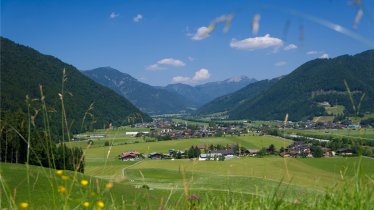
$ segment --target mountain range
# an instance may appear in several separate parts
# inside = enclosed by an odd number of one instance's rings
[[[217,112],[227,111],[230,119],[278,120],[283,120],[288,112],[290,120],[303,120],[310,119],[315,116],[327,115],[326,111],[320,104],[323,102],[327,102],[332,105],[344,105],[347,114],[352,114],[374,113],[374,50],[369,50],[352,56],[348,54],[331,59],[316,59],[305,63],[289,74],[283,77],[267,81],[267,80],[256,82],[234,93],[223,96],[212,101],[199,109],[196,113],[205,114]]]
[[[257,80],[243,76],[231,78],[223,81],[206,83],[201,85],[193,86],[185,84],[171,84],[164,87],[157,87],[146,84],[139,81],[128,74],[119,71],[110,67],[101,67],[91,70],[83,71],[81,72],[96,82],[113,90],[128,99],[143,111],[149,114],[163,114],[183,112],[190,112],[213,99],[219,96],[234,92]]]
[[[157,88],[139,81],[128,74],[119,71],[110,67],[103,67],[81,72],[96,82],[113,90],[119,94],[123,96],[129,100],[143,111],[147,113],[152,114],[175,113],[188,110],[188,107],[195,106],[192,103],[179,94],[162,89]]]
[[[145,121],[150,121],[151,119],[148,115],[143,113],[126,99],[108,88],[96,83],[85,76],[73,66],[65,63],[58,59],[52,56],[42,54],[32,48],[17,44],[8,39],[1,37],[0,43],[1,49],[1,112],[15,112],[18,110],[22,110],[27,113],[26,96],[30,97],[31,109],[32,114],[39,113],[41,116],[42,99],[44,99],[51,122],[52,130],[57,133],[61,131],[62,99],[64,104],[69,126],[74,133],[82,131],[83,127],[102,128],[111,124],[116,125],[120,125],[125,122],[130,118],[141,118]],[[40,87],[42,87],[43,95],[42,97]]]
[[[17,44],[11,40],[1,37],[1,115],[5,112],[27,111],[26,96],[30,98],[31,107],[34,114],[39,112],[42,106],[41,99],[45,101],[48,113],[54,123],[55,130],[61,128],[62,98],[72,132],[78,132],[85,128],[102,128],[109,124],[120,125],[132,118],[138,118],[144,121],[151,121],[150,117],[142,112],[156,114],[189,112],[201,115],[223,112],[228,113],[230,119],[275,120],[282,120],[288,114],[291,121],[311,119],[316,116],[328,115],[321,104],[344,105],[346,115],[361,115],[367,113],[374,113],[374,50],[370,50],[354,55],[344,55],[329,59],[316,59],[305,63],[287,75],[269,80],[258,81],[242,76],[195,86],[184,84],[173,84],[162,87],[152,86],[141,82],[129,75],[109,67],[104,67],[82,72],[58,59],[52,56],[42,54],[32,48]],[[41,86],[43,93],[41,97]]]

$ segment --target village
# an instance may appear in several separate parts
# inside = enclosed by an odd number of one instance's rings
[[[342,141],[332,138],[326,139],[283,132],[287,129],[305,130],[310,129],[345,129],[349,126],[338,123],[292,122],[285,124],[279,121],[272,124],[258,124],[255,126],[245,122],[222,122],[200,123],[192,123],[188,121],[176,121],[161,119],[156,119],[150,123],[141,123],[133,125],[131,130],[125,132],[125,135],[134,137],[140,140],[138,142],[150,142],[197,138],[204,138],[240,136],[251,139],[251,136],[261,136],[266,135],[277,136],[294,141],[293,143],[287,146],[279,148],[274,148],[274,145],[266,145],[262,148],[246,148],[240,145],[209,145],[205,144],[199,145],[191,145],[191,149],[181,151],[171,148],[166,151],[153,151],[147,155],[136,151],[124,151],[119,155],[119,159],[125,161],[131,161],[144,159],[159,160],[191,159],[204,160],[218,160],[222,161],[236,158],[274,156],[301,158],[315,158],[341,156],[356,156],[360,151],[359,145],[354,144],[348,139],[343,138]],[[75,136],[78,138],[88,139],[89,142],[95,139],[105,138],[105,134],[94,134],[83,136]]]

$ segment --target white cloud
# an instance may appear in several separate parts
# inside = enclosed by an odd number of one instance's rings
[[[278,38],[272,37],[268,34],[264,35],[266,36],[260,37],[249,38],[237,41],[238,40],[233,39],[230,44],[230,47],[243,50],[251,50],[263,49],[271,47],[273,47],[276,49],[282,46],[283,45],[283,41],[282,40]]]
[[[323,53],[321,52],[316,51],[312,50],[314,51],[309,51],[305,54],[309,55],[313,55]]]
[[[113,19],[118,17],[119,15],[119,13],[113,12],[110,14],[110,18]]]
[[[324,53],[318,58],[324,59],[328,59],[329,57],[330,56],[326,53]]]
[[[330,56],[326,53],[322,51],[318,51],[312,50],[313,51],[309,51],[305,54],[313,56],[319,56],[319,58],[324,59],[328,59],[329,57]]]
[[[274,66],[279,67],[286,65],[288,63],[285,61],[280,61],[276,63],[275,62]]]
[[[133,21],[136,22],[140,22],[143,18],[144,17],[140,14],[139,14],[133,18]]]
[[[147,65],[146,69],[151,71],[155,71],[165,69],[167,68],[161,66],[157,64],[153,64],[148,66]]]
[[[176,76],[177,77],[173,77],[172,80],[173,83],[188,83],[190,81],[190,77]]]
[[[210,78],[210,75],[208,70],[204,68],[201,69],[196,72],[195,73],[195,74],[192,80],[198,82],[196,81],[201,81],[206,80]]]
[[[196,33],[192,35],[191,39],[197,41],[202,40],[208,37],[209,37],[209,35],[210,29],[208,28],[203,26],[203,27],[198,28],[197,32]]]
[[[182,67],[186,65],[183,61],[177,59],[171,58],[166,58],[159,60],[157,63],[150,65],[145,69],[149,70],[154,71],[158,70],[167,69],[168,66],[177,67]]]
[[[157,62],[157,64],[164,65],[168,65],[172,66],[179,67],[185,66],[185,63],[183,61],[171,58],[167,58],[163,59]]]
[[[290,44],[285,47],[284,48],[285,51],[296,49],[299,48],[294,44]]]
[[[208,69],[203,68],[195,72],[195,75],[192,77],[194,78],[182,76],[177,76],[172,78],[172,82],[174,83],[178,83],[193,84],[203,81],[208,80],[210,77],[211,76],[208,70]]]

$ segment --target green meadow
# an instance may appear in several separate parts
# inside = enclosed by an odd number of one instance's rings
[[[197,190],[206,189],[218,191],[232,191],[252,194],[257,191],[262,192],[266,189],[273,189],[281,182],[288,183],[293,192],[300,190],[304,192],[320,192],[337,184],[346,177],[352,177],[358,164],[358,158],[340,158],[308,159],[282,158],[275,156],[262,158],[250,157],[244,157],[221,161],[202,161],[185,159],[181,160],[146,160],[135,162],[123,162],[118,159],[118,155],[123,152],[132,150],[147,154],[153,152],[161,152],[165,153],[170,149],[184,150],[193,145],[212,144],[238,144],[250,148],[261,148],[273,144],[278,148],[287,146],[291,141],[270,136],[248,136],[233,136],[218,138],[211,138],[189,139],[131,144],[115,146],[91,148],[86,149],[86,174],[108,179],[115,179],[122,176],[128,177],[136,185],[146,184],[155,189],[183,189],[185,182],[185,178],[189,178],[190,187]],[[365,158],[361,162],[361,166],[368,175],[372,176],[374,172],[374,160]]]
[[[359,139],[371,140],[374,141],[374,129],[366,128],[360,128],[358,129],[329,129],[309,130],[301,130],[289,129],[288,132],[299,133],[297,134],[305,135],[312,134],[310,135],[315,135],[323,137],[329,136],[344,137],[353,137]]]
[[[99,209],[98,202],[102,201],[107,209],[156,209],[160,207],[164,209],[225,209],[251,209],[255,208],[274,209],[308,209],[312,208],[323,209],[328,205],[332,208],[345,207],[351,204],[353,208],[369,209],[374,206],[373,190],[374,186],[374,159],[357,157],[345,158],[341,157],[316,159],[312,158],[282,158],[278,156],[270,156],[262,158],[252,157],[244,157],[221,161],[202,161],[185,159],[175,160],[160,160],[122,161],[117,158],[121,152],[133,150],[146,154],[153,152],[167,153],[168,149],[185,150],[194,145],[213,144],[238,144],[247,148],[262,148],[274,144],[277,149],[289,145],[292,141],[277,137],[248,134],[240,136],[228,136],[217,138],[202,138],[152,142],[145,142],[120,144],[136,137],[129,137],[114,139],[119,145],[90,147],[86,142],[71,142],[70,145],[83,146],[85,155],[85,174],[64,171],[64,175],[70,178],[64,181],[61,175],[57,175],[55,170],[32,166],[28,170],[25,165],[15,164],[1,164],[1,208],[20,206],[21,202],[26,202],[30,205],[30,209],[82,209],[85,202],[89,202],[91,209]],[[348,204],[349,199],[363,199],[364,205],[360,200]],[[90,183],[85,187],[79,182],[84,179]],[[65,187],[66,192],[61,192],[61,186]],[[113,186],[108,188],[108,183]]]

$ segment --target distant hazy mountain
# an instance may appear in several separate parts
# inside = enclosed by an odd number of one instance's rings
[[[202,105],[219,96],[233,92],[255,81],[244,76],[234,77],[223,81],[206,83],[206,84],[196,86],[192,86],[184,84],[172,84],[165,87],[157,87],[146,84],[139,81],[128,74],[119,71],[110,67],[102,67],[82,72],[86,75],[86,76],[103,85],[110,88],[128,99],[143,111],[149,114],[155,114],[176,113],[184,111],[190,111]]]
[[[299,67],[291,73],[268,87],[267,87],[253,97],[249,93],[256,93],[252,89],[263,81],[252,84],[241,90],[233,94],[222,97],[203,107],[198,112],[206,114],[208,109],[229,111],[229,115],[231,119],[282,120],[288,112],[290,120],[297,120],[310,119],[315,116],[325,115],[326,113],[323,107],[318,104],[322,102],[328,102],[333,105],[343,105],[348,113],[352,114],[357,113],[359,108],[359,113],[374,112],[374,50],[370,50],[353,56],[347,55],[340,56],[332,59],[318,59],[307,62]],[[353,106],[346,87],[344,81],[349,85],[354,104]],[[359,103],[361,97],[363,97],[362,103]]]
[[[67,70],[64,85],[64,102],[69,125],[72,132],[81,132],[88,122],[90,128],[102,128],[110,123],[114,125],[120,125],[124,122],[127,122],[129,116],[135,113],[142,116],[143,120],[147,121],[152,120],[148,115],[144,114],[127,100],[108,88],[102,86],[89,79],[85,76],[73,66],[65,63],[58,59],[52,56],[42,54],[32,48],[17,44],[5,38],[1,38],[1,112],[14,112],[20,109],[27,113],[25,98],[27,94],[32,102],[31,112],[40,108],[40,101],[32,99],[40,99],[41,97],[39,86],[42,85],[46,106],[51,111],[47,114],[51,117],[51,124],[52,132],[60,133],[61,129],[61,101],[59,95],[62,91],[63,69]],[[93,103],[93,109],[89,111],[84,124],[82,123],[85,113]]]
[[[214,82],[210,82],[205,84],[194,86],[183,84],[171,84],[165,87],[167,90],[175,92],[183,96],[199,106],[203,105],[216,98],[236,91],[246,86],[251,83],[256,82],[256,79],[251,79],[245,76],[239,76],[237,77],[230,78],[223,81]]]
[[[188,110],[188,108],[195,105],[189,101],[179,94],[155,87],[149,85],[141,82],[134,78],[128,74],[124,73],[110,67],[102,67],[91,70],[83,71],[84,74],[93,80],[105,86],[110,88],[125,97],[133,103],[143,111],[149,114],[153,114],[176,113]]]

